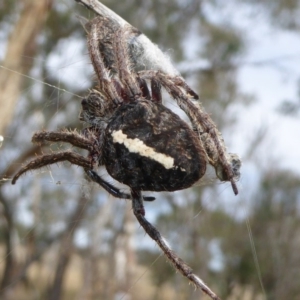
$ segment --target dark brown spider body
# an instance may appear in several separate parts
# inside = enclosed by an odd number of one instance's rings
[[[206,158],[205,153],[199,142],[197,135],[191,130],[189,126],[170,110],[160,104],[145,100],[139,100],[132,103],[123,105],[116,110],[107,126],[103,146],[103,162],[109,174],[115,179],[125,184],[134,189],[153,191],[172,191],[184,189],[190,187],[204,175],[206,168]]]

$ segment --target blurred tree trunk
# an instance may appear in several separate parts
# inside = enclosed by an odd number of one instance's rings
[[[6,248],[5,263],[4,269],[0,286],[0,293],[1,299],[5,299],[7,294],[10,292],[7,288],[12,280],[14,267],[14,262],[12,242],[13,224],[13,218],[11,209],[3,195],[1,189],[0,190],[0,203],[2,203],[3,209],[3,213],[6,223],[6,225],[4,229],[3,227],[4,240]]]
[[[82,289],[79,294],[78,299],[92,300],[93,299],[105,299],[104,294],[107,287],[105,284],[105,273],[102,268],[106,268],[107,259],[106,258],[101,251],[105,243],[104,236],[104,232],[107,225],[110,221],[113,209],[113,201],[110,200],[112,199],[108,199],[101,207],[94,218],[91,219],[89,225],[89,235],[88,240],[90,241],[90,245],[83,256],[83,284]]]
[[[52,286],[49,290],[49,294],[48,300],[58,300],[62,299],[62,289],[63,283],[66,273],[67,267],[69,263],[71,256],[73,252],[73,242],[74,234],[76,230],[80,224],[82,220],[88,205],[89,198],[82,194],[79,200],[76,208],[67,223],[68,225],[64,233],[60,247],[57,265],[55,274]]]
[[[37,49],[37,37],[42,28],[52,4],[53,0],[22,0],[23,7],[20,16],[11,34],[7,45],[6,52],[3,62],[3,68],[0,74],[0,87],[1,91],[0,98],[0,134],[4,136],[6,128],[9,124],[13,114],[17,100],[20,94],[21,87],[24,79],[20,74],[26,74],[31,69],[34,59],[28,60],[28,57],[34,57]]]
[[[20,93],[22,84],[24,78],[18,73],[25,74],[32,68],[33,60],[23,59],[27,57],[34,57],[37,49],[36,44],[37,37],[47,16],[53,0],[22,0],[23,6],[18,20],[10,36],[6,49],[6,54],[2,63],[4,67],[0,73],[0,87],[1,91],[0,98],[0,134],[4,136],[6,129],[12,118],[16,103]],[[4,299],[5,295],[9,293],[8,287],[13,280],[14,266],[14,259],[12,246],[13,216],[9,206],[1,193],[1,201],[6,222],[5,235],[6,255],[4,271],[0,286],[1,295],[1,299]],[[6,70],[6,68],[11,70]]]
[[[133,215],[132,210],[125,207],[124,216],[124,220],[121,232],[119,234],[116,238],[115,263],[115,277],[117,280],[117,292],[122,293],[122,295],[126,295],[126,299],[132,299],[130,292],[130,288],[132,285],[133,276],[136,264],[136,260],[133,239],[134,241],[135,225],[135,219]]]

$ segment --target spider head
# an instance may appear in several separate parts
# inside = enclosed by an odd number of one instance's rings
[[[114,110],[112,102],[107,101],[107,98],[103,94],[96,90],[92,90],[87,97],[84,98],[81,103],[82,109],[79,116],[80,120],[87,123],[92,126],[101,127],[108,122],[108,120],[111,116]]]

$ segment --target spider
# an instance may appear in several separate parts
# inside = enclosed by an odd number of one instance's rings
[[[134,34],[139,34],[129,26],[122,27],[105,17],[96,17],[87,24],[88,38],[88,47],[92,63],[100,85],[91,91],[81,102],[82,110],[79,119],[90,125],[81,133],[65,130],[53,132],[42,131],[33,134],[32,142],[42,143],[46,141],[53,142],[65,142],[88,151],[87,158],[72,151],[65,151],[42,155],[23,166],[12,179],[12,185],[25,172],[62,161],[66,161],[82,167],[89,178],[100,185],[113,196],[132,200],[133,213],[146,232],[159,246],[175,268],[213,299],[220,299],[170,248],[157,229],[146,220],[143,200],[151,201],[156,198],[142,196],[142,191],[174,191],[188,188],[202,178],[209,162],[216,170],[217,176],[222,180],[231,182],[234,192],[237,193],[235,181],[239,175],[240,161],[236,155],[227,154],[223,139],[211,119],[195,101],[199,96],[178,76],[172,76],[153,70],[135,71],[127,40]],[[192,123],[192,128],[176,114],[162,104],[161,87],[162,85],[185,112]],[[127,185],[130,189],[130,194],[124,193],[100,177],[95,170],[98,166],[104,166],[109,174],[118,181]],[[147,88],[150,81],[151,91]]]
[[[235,194],[238,194],[238,192],[235,181],[239,179],[240,173],[241,162],[238,156],[232,153],[227,153],[223,138],[210,117],[203,109],[200,104],[198,95],[192,90],[180,76],[171,76],[158,70],[146,70],[137,72],[138,58],[139,64],[145,67],[147,63],[147,54],[143,54],[144,50],[139,48],[134,42],[135,38],[142,34],[139,30],[128,24],[123,28],[115,21],[110,18],[102,17],[98,17],[83,25],[91,38],[94,37],[94,42],[90,37],[89,41],[90,47],[90,53],[94,66],[100,66],[98,54],[102,55],[101,65],[110,70],[111,75],[117,74],[119,77],[126,70],[132,69],[136,70],[136,78],[143,92],[144,98],[157,102],[162,103],[161,89],[161,85],[165,88],[170,95],[174,98],[181,109],[185,112],[193,126],[194,131],[198,133],[202,146],[205,150],[206,157],[210,165],[214,167],[217,177],[222,181],[230,181]],[[149,93],[146,81],[150,81],[151,86],[152,96]]]

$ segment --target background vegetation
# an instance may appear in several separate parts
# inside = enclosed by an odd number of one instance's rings
[[[43,149],[30,143],[32,133],[43,128],[51,130],[64,127],[83,129],[78,120],[81,98],[95,83],[85,44],[85,33],[75,15],[81,15],[92,19],[92,14],[71,0],[58,1],[50,0],[0,0],[0,133],[4,138],[0,153],[0,299],[133,299],[207,299],[171,268],[152,241],[143,232],[132,215],[130,203],[114,199],[98,188],[86,182],[81,170],[66,163],[27,174],[13,187],[10,183],[12,176],[22,163],[40,153],[49,151],[49,146]],[[241,86],[240,73],[245,64],[253,64],[259,73],[266,64],[276,66],[289,57],[274,60],[271,52],[260,62],[246,62],[244,58],[253,45],[250,33],[258,29],[255,22],[259,18],[276,31],[299,34],[299,0],[239,1],[176,0],[166,1],[107,0],[102,2],[140,30],[170,55],[183,75],[199,94],[203,105],[217,123],[231,151],[242,155],[244,167],[239,196],[234,198],[228,184],[221,184],[214,180],[212,174],[199,186],[180,192],[156,195],[157,201],[146,205],[147,216],[160,230],[172,246],[215,291],[224,299],[249,299],[295,300],[300,298],[300,218],[299,209],[300,175],[293,169],[286,168],[283,162],[289,155],[289,151],[277,158],[275,149],[266,140],[275,134],[274,129],[263,124],[251,135],[247,135],[247,127],[241,127],[240,119],[245,119],[243,113],[258,101],[251,92],[245,92]],[[299,99],[283,99],[278,108],[278,116],[284,114],[286,123],[298,116]],[[284,142],[284,137],[277,136],[278,145]],[[172,107],[174,103],[165,96],[167,104]],[[254,122],[254,116],[243,122]],[[57,150],[58,145],[51,145],[51,150]],[[294,45],[287,45],[287,49],[292,49]]]

